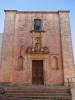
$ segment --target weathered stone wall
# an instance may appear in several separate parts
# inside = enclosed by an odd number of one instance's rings
[[[0,68],[1,66],[1,56],[2,46],[3,34],[4,33],[0,33]]]
[[[34,23],[34,19],[40,18],[42,20],[43,24],[43,30],[46,32],[42,34],[42,46],[47,46],[49,49],[49,53],[50,51],[47,63],[48,65],[45,70],[46,72],[47,70],[47,84],[62,84],[63,82],[63,68],[61,58],[61,45],[59,23],[59,14],[57,13],[21,13],[21,12],[16,14],[15,27],[14,44],[14,69],[17,65],[17,57],[20,56],[20,52],[24,59],[24,70],[22,71],[15,71],[14,75],[16,76],[14,80],[21,82],[27,83],[27,80],[29,84],[29,76],[31,76],[31,74],[28,74],[29,70],[30,70],[28,66],[28,57],[26,53],[26,49],[30,46],[32,46],[32,35],[30,31],[33,29]],[[53,70],[51,67],[51,60],[52,56],[57,56],[58,62],[58,66],[59,66],[58,70]]]
[[[61,84],[63,84],[65,79],[65,83],[67,82],[67,78],[71,78],[74,74],[73,61],[72,52],[71,37],[70,32],[69,17],[68,12],[64,11],[66,12],[32,12],[28,13],[26,12],[6,11],[5,21],[4,36],[2,54],[2,63],[1,70],[0,81],[9,82],[16,82],[28,85],[26,84],[31,84],[32,80],[31,73],[32,75],[32,58],[34,58],[38,59],[39,57],[35,55],[35,58],[33,55],[31,56],[26,53],[26,51],[28,47],[32,47],[32,35],[31,30],[33,30],[34,24],[34,19],[38,19],[39,18],[42,20],[43,24],[43,28],[41,28],[45,31],[42,35],[42,46],[47,46],[49,50],[49,53],[46,59],[46,56],[41,57],[41,59],[45,62],[44,72],[44,77],[46,77],[46,85]],[[16,70],[17,64],[17,58],[20,56],[24,57],[23,58],[23,65],[24,69],[20,71],[18,71]],[[52,67],[52,61],[53,57],[56,57],[58,62],[58,68],[56,69]],[[40,56],[42,56],[42,54],[38,55]]]
[[[73,78],[75,73],[74,72],[75,70],[73,60],[73,56],[72,45],[71,34],[70,23],[69,12],[60,12],[59,14],[60,20],[61,34],[62,45],[61,43],[62,47],[62,55],[63,63],[64,73],[64,77],[65,85],[68,80],[68,78],[70,82],[72,77]]]
[[[15,11],[8,11],[10,12],[6,11],[4,12],[6,12],[5,15],[4,31],[3,38],[2,53],[1,65],[0,72],[0,81],[5,82],[9,82],[10,81],[10,77],[11,69],[13,66],[12,67],[13,63],[12,60],[13,62],[12,58],[13,60],[13,41],[14,35],[15,21]]]

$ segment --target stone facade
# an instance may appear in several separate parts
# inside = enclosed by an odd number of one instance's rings
[[[5,15],[4,34],[3,41],[2,56],[0,74],[0,82],[8,82],[15,83],[19,84],[32,85],[32,60],[43,60],[43,64],[44,80],[44,84],[47,85],[63,85],[63,84],[67,85],[68,81],[68,79],[74,77],[74,72],[73,57],[72,52],[71,35],[70,26],[69,11],[48,12],[26,12],[11,10],[5,10]],[[47,53],[40,53],[42,52],[36,53],[27,53],[27,50],[28,48],[33,46],[33,35],[35,38],[35,31],[33,34],[32,30],[34,29],[34,19],[41,19],[43,23],[41,35],[41,39],[42,43],[41,47],[47,47],[49,52]],[[23,58],[23,70],[20,70],[20,71],[16,69],[17,65],[17,60],[21,55]]]
[[[3,37],[3,33],[0,33],[0,67],[1,65],[1,55],[2,43]]]

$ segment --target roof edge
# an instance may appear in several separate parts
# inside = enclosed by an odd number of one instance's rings
[[[69,13],[71,11],[67,10],[63,10],[53,11],[23,11],[11,10],[4,10],[4,12],[10,12],[23,13],[61,13],[59,12],[65,13],[63,12]]]
[[[4,10],[4,12],[17,12],[17,10]]]

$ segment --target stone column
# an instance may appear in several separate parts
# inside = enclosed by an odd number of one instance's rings
[[[66,80],[68,79],[72,79],[70,78],[74,77],[74,67],[73,58],[72,45],[71,34],[70,25],[69,12],[70,11],[59,11],[59,15],[60,29],[61,36],[62,50],[63,66],[64,72],[64,84],[66,85],[68,81]]]
[[[10,82],[11,78],[10,80],[10,73],[11,75],[10,71],[11,73],[11,67],[14,67],[12,66],[13,64],[13,41],[14,43],[13,39],[14,41],[15,26],[15,21],[16,11],[14,10],[5,10],[5,16],[4,31],[3,40],[2,55],[1,67],[0,72],[0,81],[3,82]]]

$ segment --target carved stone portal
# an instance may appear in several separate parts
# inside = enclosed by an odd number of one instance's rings
[[[36,31],[38,32],[32,31],[31,30],[32,36],[32,47],[28,47],[27,49],[27,53],[49,53],[49,51],[47,47],[45,46],[44,48],[42,45],[42,35],[44,31],[38,31],[40,32]]]
[[[42,40],[44,31],[37,31],[33,30],[32,32],[31,30],[32,40],[32,46],[27,48],[28,63],[28,66],[29,72],[28,72],[30,77],[28,77],[29,81],[27,82],[30,84],[32,84],[35,85],[33,84],[37,85],[35,84],[40,85],[49,84],[47,74],[48,73],[46,69],[47,66],[48,68],[48,55],[49,51],[47,47],[45,46],[44,48],[42,45]]]

